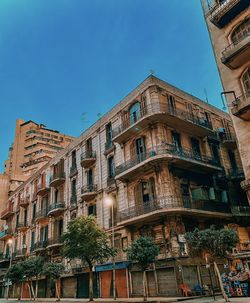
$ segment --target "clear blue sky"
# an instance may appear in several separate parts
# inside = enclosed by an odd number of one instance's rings
[[[222,107],[220,99],[221,86],[199,0],[29,0],[0,0],[0,7],[0,115],[0,172],[14,136],[15,120],[19,118],[32,120],[71,135],[78,136],[83,130],[97,119],[98,112],[103,114],[148,76],[151,69],[155,70],[155,75],[205,100],[204,88],[206,88],[210,103]],[[81,118],[84,112],[86,119]]]

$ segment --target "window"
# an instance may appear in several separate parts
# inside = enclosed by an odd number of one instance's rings
[[[88,215],[91,215],[96,216],[96,204],[92,204],[94,205],[89,205],[88,208]]]
[[[31,236],[31,248],[34,248],[35,240],[35,231],[32,231]]]
[[[134,194],[136,203],[138,205],[140,205],[145,208],[149,207],[149,202],[155,199],[156,194],[155,193],[155,184],[154,179],[152,176],[149,180],[140,182],[136,185],[134,190],[135,190]]]
[[[168,106],[169,110],[170,113],[175,114],[176,110],[176,107],[175,100],[174,96],[170,95],[167,95]]]
[[[233,44],[237,44],[238,43],[247,37],[250,33],[250,18],[248,18],[246,19],[236,27],[236,29],[232,32],[231,37],[231,41],[232,39]]]
[[[209,142],[209,148],[210,146],[211,153],[213,160],[214,160],[219,164],[221,163],[220,160],[219,146],[216,144],[211,142],[210,144]]]
[[[47,241],[48,239],[48,225],[43,227],[40,229],[40,241],[43,242]]]
[[[74,197],[76,197],[76,179],[73,179],[71,183],[71,195]]]
[[[87,156],[91,157],[92,155],[92,138],[89,138],[86,142],[86,156],[89,157]]]
[[[248,94],[250,94],[250,67],[248,67],[248,68],[245,73],[244,73],[242,77],[242,81],[245,93]]]
[[[106,146],[107,148],[111,148],[112,146],[112,127],[111,123],[108,123],[106,126]]]
[[[133,145],[133,149],[132,151],[133,155],[135,153],[136,156],[139,161],[143,161],[145,159],[146,151],[145,142],[144,137],[139,137],[141,138],[136,139]]]
[[[89,188],[93,186],[93,170],[91,169],[90,168],[87,172],[87,185]]]
[[[24,221],[25,227],[27,224],[27,217],[28,213],[26,208],[24,211]]]
[[[76,167],[76,151],[74,151],[76,150],[72,151],[71,157],[72,159],[72,167]]]
[[[114,158],[114,157],[112,156],[108,158],[108,178],[113,178],[115,175]]]
[[[129,112],[130,120],[130,124],[133,124],[137,122],[140,116],[140,103],[137,101],[130,107]]]
[[[36,214],[36,203],[33,204],[32,214],[32,218],[34,221]]]
[[[230,163],[232,170],[236,170],[237,168],[237,164],[234,152],[230,150],[228,151],[228,155]]]

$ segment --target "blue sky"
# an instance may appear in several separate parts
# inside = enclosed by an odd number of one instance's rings
[[[98,113],[103,114],[107,111],[148,76],[150,70],[154,70],[156,76],[205,100],[205,88],[210,103],[221,108],[220,94],[222,90],[199,0],[28,0],[0,0],[0,7],[0,132],[0,171],[2,171],[9,147],[13,139],[16,119],[32,120],[71,135],[77,136],[97,119]]]

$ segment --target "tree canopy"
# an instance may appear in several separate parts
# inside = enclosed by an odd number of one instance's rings
[[[234,229],[228,228],[217,229],[212,225],[209,229],[200,230],[197,228],[192,232],[187,232],[185,235],[191,254],[200,254],[203,252],[208,252],[211,256],[216,257],[226,257],[232,250],[238,242],[238,237],[237,233]]]
[[[51,277],[53,279],[58,279],[61,275],[63,272],[65,268],[63,264],[61,263],[52,262],[50,263],[45,263],[43,269],[42,273],[47,276]]]
[[[138,262],[138,263],[142,270],[145,270],[149,265],[150,264],[154,262],[156,257],[159,253],[159,249],[157,245],[156,245],[151,237],[144,237],[140,236],[137,240],[136,239],[128,249],[127,256],[128,254],[128,259],[132,262]]]

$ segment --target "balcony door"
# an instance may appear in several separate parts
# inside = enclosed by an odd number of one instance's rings
[[[191,138],[192,152],[194,156],[194,157],[199,159],[201,158],[201,154],[199,140],[195,139],[196,138]]]
[[[136,102],[131,106],[129,110],[130,122],[131,125],[135,123],[139,120],[140,116],[140,104],[138,101]]]
[[[142,213],[147,213],[154,210],[155,200],[156,195],[155,194],[155,185],[154,178],[150,178],[149,180],[138,183],[135,187],[135,193],[134,191],[136,209],[137,215],[144,214]]]
[[[145,158],[146,150],[145,145],[145,141],[143,137],[141,137],[135,140],[135,149],[137,157],[137,158],[139,161],[140,162],[144,160]]]
[[[173,144],[175,147],[177,151],[181,151],[182,149],[180,134],[174,131],[172,133],[172,140]]]
[[[174,96],[170,95],[167,96],[168,102],[168,107],[170,114],[175,115],[176,113],[176,105]]]
[[[87,173],[87,185],[90,190],[93,186],[93,171],[94,170],[90,169],[89,170]]]
[[[40,241],[44,243],[45,242],[48,240],[48,225],[43,227],[40,229]]]

